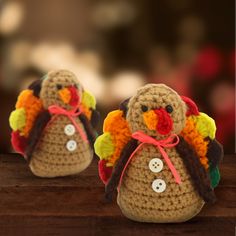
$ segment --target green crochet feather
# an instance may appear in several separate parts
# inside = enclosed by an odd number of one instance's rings
[[[218,186],[220,179],[220,173],[218,167],[212,168],[211,166],[210,168],[210,172],[211,186],[214,188]]]

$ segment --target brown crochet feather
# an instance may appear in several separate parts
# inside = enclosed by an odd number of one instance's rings
[[[123,111],[124,115],[124,117],[126,117],[128,110],[128,104],[130,100],[130,98],[127,99],[120,103],[119,108],[119,109]]]
[[[100,118],[100,113],[96,110],[91,108],[92,113],[91,118],[91,125],[95,128],[97,128]]]
[[[185,141],[183,137],[179,136],[180,140],[177,146],[176,147],[177,152],[179,153],[182,158],[185,165],[193,181],[193,183],[200,196],[202,197],[204,201],[208,203],[212,203],[215,202],[215,195],[213,189],[211,188],[210,179],[208,174],[205,169],[200,162],[198,157],[194,149]]]
[[[44,129],[51,118],[51,116],[49,112],[47,111],[42,111],[44,112],[40,113],[36,119],[29,136],[28,141],[28,145],[26,150],[26,154],[27,162],[30,162],[32,155],[33,152],[37,144],[40,139]]]
[[[223,158],[224,153],[222,145],[216,140],[217,139],[211,140],[209,138],[209,141],[207,155],[206,155],[209,161],[212,168],[215,168]]]
[[[111,177],[107,185],[106,184],[105,195],[106,199],[110,201],[112,200],[112,196],[116,189],[119,183],[120,178],[123,170],[129,158],[132,153],[137,147],[137,140],[133,139],[131,139],[127,144],[123,150],[121,154],[121,156],[118,160],[116,164]]]
[[[39,98],[40,90],[41,92],[42,79],[39,79],[35,81],[28,87],[30,90],[34,90],[33,91],[34,96]]]
[[[94,144],[96,137],[95,131],[94,130],[88,119],[84,114],[80,114],[79,117],[79,118],[83,125],[89,141],[90,143],[91,148],[93,149]]]

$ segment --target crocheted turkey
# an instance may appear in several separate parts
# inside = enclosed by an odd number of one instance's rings
[[[214,189],[219,182],[218,164],[222,157],[223,152],[220,144],[216,141],[215,136],[216,127],[213,119],[203,113],[199,112],[195,103],[189,98],[180,96],[170,88],[162,84],[149,84],[139,89],[136,95],[122,103],[119,110],[110,112],[104,122],[104,133],[95,141],[95,152],[100,157],[99,166],[99,174],[106,187],[106,197],[111,200],[114,190],[118,190],[117,201],[124,215],[135,221],[164,223],[169,222],[184,222],[198,214],[205,203],[215,202]]]
[[[43,78],[32,83],[29,88],[21,92],[16,103],[16,109],[10,114],[10,125],[13,130],[12,135],[12,144],[14,149],[23,155],[28,162],[31,170],[36,176],[45,177],[53,177],[70,175],[79,173],[88,167],[92,160],[93,156],[93,144],[95,140],[95,132],[94,128],[98,115],[95,109],[96,103],[95,98],[88,92],[84,90],[73,73],[65,70],[57,70],[49,73]]]

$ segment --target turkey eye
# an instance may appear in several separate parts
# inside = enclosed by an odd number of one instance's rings
[[[74,87],[78,89],[79,89],[79,85],[77,84],[75,84]]]
[[[172,113],[173,111],[173,107],[171,105],[167,105],[165,108],[168,113]]]
[[[62,85],[58,84],[57,85],[57,89],[60,90],[62,89]]]
[[[142,105],[141,108],[143,112],[147,112],[148,111],[148,107],[144,105]]]

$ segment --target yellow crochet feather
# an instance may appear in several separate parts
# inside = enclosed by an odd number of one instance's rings
[[[198,131],[204,138],[209,137],[210,139],[214,139],[215,138],[216,128],[215,121],[210,117],[206,114],[201,112],[200,113],[198,116],[194,116],[192,117],[196,124],[196,128]]]
[[[9,120],[10,126],[11,127],[13,131],[18,131],[16,130],[22,131],[22,130],[24,127],[26,123],[26,113],[24,108],[20,108],[15,110],[11,113]]]
[[[95,150],[96,154],[101,158],[99,159],[104,159],[108,160],[111,157],[114,152],[115,148],[112,141],[111,134],[107,132],[98,137],[94,145]]]
[[[107,161],[106,166],[114,166],[117,160],[120,156],[123,149],[130,139],[131,137],[131,132],[130,132],[128,124],[124,116],[123,111],[119,110],[114,110],[108,114],[104,122],[103,132],[105,132],[96,140],[95,145],[95,153],[101,158],[99,159],[104,159]]]
[[[210,142],[205,138],[209,138],[208,137],[213,140],[215,138],[216,128],[215,121],[210,117],[206,114],[201,112],[198,116],[193,115],[188,117],[186,121],[186,125],[184,129],[182,130],[181,134],[190,145],[194,148],[198,155],[203,166],[208,170],[209,166],[207,155],[208,143]]]
[[[87,107],[90,108],[95,109],[96,107],[96,100],[94,96],[89,92],[88,91],[84,91],[82,97],[82,104]]]

